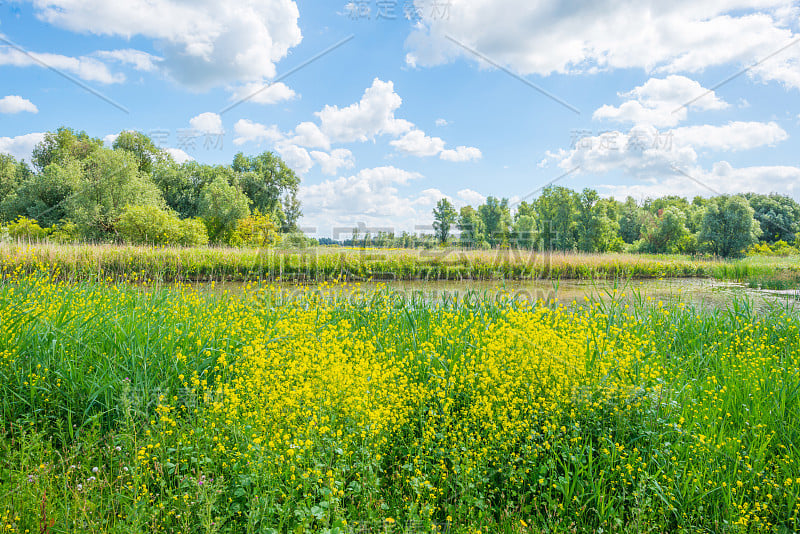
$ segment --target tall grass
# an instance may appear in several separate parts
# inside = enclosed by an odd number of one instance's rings
[[[289,300],[269,285],[255,284],[238,296],[175,287],[151,291],[127,284],[73,283],[42,273],[9,277],[0,287],[0,423],[5,433],[0,441],[0,531],[227,532],[342,532],[429,531],[435,527],[456,532],[552,532],[797,531],[800,500],[800,316],[787,305],[761,311],[744,299],[717,310],[695,309],[681,302],[662,303],[619,289],[575,307],[535,306],[500,298],[408,302],[387,291],[371,292],[354,301],[327,284]]]
[[[721,279],[748,281],[758,278],[769,279],[789,273],[800,274],[800,265],[795,257],[772,261],[757,258],[731,262],[682,256],[660,256],[625,254],[546,253],[516,250],[474,251],[453,250],[351,249],[319,247],[302,250],[210,248],[157,248],[104,245],[6,244],[0,244],[0,268],[4,272],[32,272],[47,269],[64,279],[77,280],[85,278],[140,281],[186,281],[331,280],[453,280],[643,278],[712,276]]]

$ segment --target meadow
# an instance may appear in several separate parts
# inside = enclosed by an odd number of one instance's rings
[[[0,290],[0,532],[515,532],[791,532],[800,529],[800,453],[797,446],[800,417],[800,316],[788,303],[757,311],[750,301],[737,300],[724,309],[697,309],[679,300],[664,302],[620,291],[568,305],[521,302],[506,296],[471,293],[461,300],[413,300],[389,287],[371,289],[354,300],[340,283],[322,283],[288,297],[269,283],[249,283],[236,295],[178,284],[158,288],[124,282],[68,279],[53,269],[28,272],[6,268]]]
[[[457,249],[403,249],[316,247],[302,249],[206,247],[146,247],[142,246],[0,242],[0,271],[29,273],[48,270],[65,279],[84,280],[88,278],[132,281],[183,282],[292,280],[297,281],[356,281],[375,280],[394,281],[427,280],[452,281],[471,280],[590,279],[625,279],[691,277],[710,277],[722,280],[734,280],[775,289],[795,288],[800,282],[800,257],[753,256],[740,260],[723,260],[700,256],[672,255],[567,253],[509,249],[481,251]]]

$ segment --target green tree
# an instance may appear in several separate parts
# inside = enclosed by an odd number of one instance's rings
[[[686,227],[686,215],[680,208],[673,206],[662,209],[659,215],[651,218],[645,224],[641,248],[644,252],[659,253],[674,253],[683,252],[691,235]]]
[[[535,248],[537,239],[536,221],[532,215],[522,215],[516,217],[513,226],[513,235],[516,247],[527,249]]]
[[[491,246],[497,246],[507,241],[511,224],[511,217],[507,198],[501,200],[491,196],[487,198],[485,203],[478,208],[478,213],[483,224],[483,229],[485,237]]]
[[[171,158],[167,153],[156,146],[149,137],[139,132],[131,131],[123,131],[117,137],[112,145],[114,150],[125,150],[133,154],[136,158],[138,162],[138,167],[140,171],[148,174],[152,173],[154,167],[157,163],[166,161]]]
[[[433,225],[437,238],[441,244],[445,244],[449,238],[451,226],[455,223],[458,215],[453,205],[446,198],[442,198],[438,202],[433,211],[434,220]]]
[[[23,164],[17,162],[14,157],[8,154],[4,154],[0,153],[0,202],[2,202],[7,196],[16,191],[19,186],[26,177],[23,169],[21,168]]]
[[[578,249],[584,252],[606,252],[610,250],[618,236],[619,223],[608,212],[613,214],[614,206],[610,202],[601,200],[597,192],[588,188],[583,190],[578,199],[578,222],[577,227]]]
[[[800,205],[790,197],[774,193],[767,195],[749,193],[745,195],[754,211],[754,217],[759,223],[762,233],[762,240],[772,243],[782,241],[792,243],[800,231]]]
[[[543,190],[541,194],[534,203],[538,218],[539,234],[544,248],[550,250],[570,251],[575,249],[576,243],[576,218],[578,199],[576,193],[562,186],[549,186]]]
[[[517,205],[514,217],[515,222],[519,218],[525,216],[531,217],[535,219],[536,215],[535,209],[533,204],[526,201],[522,201]]]
[[[236,230],[239,220],[243,219],[250,214],[248,197],[244,193],[221,177],[217,177],[213,182],[204,188],[200,201],[199,213],[208,230],[208,234],[211,241],[217,243],[230,243]]]
[[[34,219],[46,227],[53,226],[66,217],[66,201],[75,191],[83,178],[83,165],[75,160],[69,159],[59,163],[54,163],[47,166],[42,173],[32,174],[20,184],[18,188],[4,199],[0,204],[0,216],[6,220],[11,220],[21,216],[29,217]]]
[[[65,217],[76,224],[86,239],[106,239],[110,237],[118,238],[116,224],[127,206],[164,206],[162,194],[148,176],[139,172],[137,159],[129,152],[101,148],[94,151],[84,162],[84,173],[74,192],[65,203]]]
[[[485,240],[483,224],[477,211],[472,206],[465,206],[460,209],[457,225],[460,232],[460,243],[463,248],[481,248]]]
[[[42,141],[35,146],[32,152],[32,162],[36,170],[41,172],[49,165],[55,163],[62,164],[66,161],[71,159],[82,161],[86,159],[97,150],[103,148],[103,140],[96,138],[92,138],[84,131],[79,132],[70,128],[60,127],[54,132],[47,132]]]
[[[297,196],[300,180],[294,171],[286,165],[280,157],[270,152],[265,152],[257,156],[249,157],[241,153],[235,155],[232,165],[233,171],[239,175],[238,179],[242,190],[249,199],[251,209],[258,209],[261,213],[272,216],[276,222],[281,225],[283,232],[295,231],[297,222],[302,214]]]
[[[706,207],[702,222],[699,239],[712,253],[724,257],[737,257],[742,255],[746,249],[757,242],[761,232],[759,222],[754,219],[754,211],[745,197],[740,195],[732,196],[725,195],[713,198]]]
[[[621,207],[618,219],[619,227],[619,235],[625,243],[632,244],[641,237],[643,220],[643,212],[636,202],[634,198],[628,196]]]

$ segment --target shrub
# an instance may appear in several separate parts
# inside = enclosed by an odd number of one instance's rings
[[[38,225],[37,221],[23,216],[20,216],[13,222],[8,225],[8,231],[9,235],[12,239],[32,241],[42,241],[46,238],[48,231]]]
[[[236,246],[241,245],[247,245],[256,247],[269,246],[276,244],[279,239],[277,231],[277,227],[271,218],[255,210],[251,215],[238,221],[236,228],[230,239],[229,244]]]
[[[50,236],[50,240],[57,243],[75,243],[80,241],[81,237],[79,229],[76,224],[71,221],[64,221],[57,226],[53,227],[52,232]]]
[[[129,206],[124,211],[116,226],[122,238],[127,242],[135,244],[173,245],[192,246],[208,244],[208,237],[205,226],[202,222],[196,219],[181,220],[173,212],[150,206]]]

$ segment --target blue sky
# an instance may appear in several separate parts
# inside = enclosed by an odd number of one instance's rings
[[[509,0],[372,0],[347,3],[273,0],[219,2],[166,0],[35,0],[31,2],[0,1],[0,150],[26,159],[43,132],[65,125],[108,139],[126,128],[148,133],[178,160],[192,158],[204,163],[229,163],[236,152],[276,151],[302,176],[303,225],[316,235],[330,235],[331,228],[358,224],[408,230],[429,224],[431,207],[446,196],[458,205],[476,204],[489,194],[518,201],[552,181],[576,189],[589,186],[618,199],[675,194],[688,196],[749,191],[786,193],[800,200],[800,165],[797,138],[800,125],[800,7],[796,1],[573,2]],[[267,85],[267,89],[223,112],[226,108]]]

